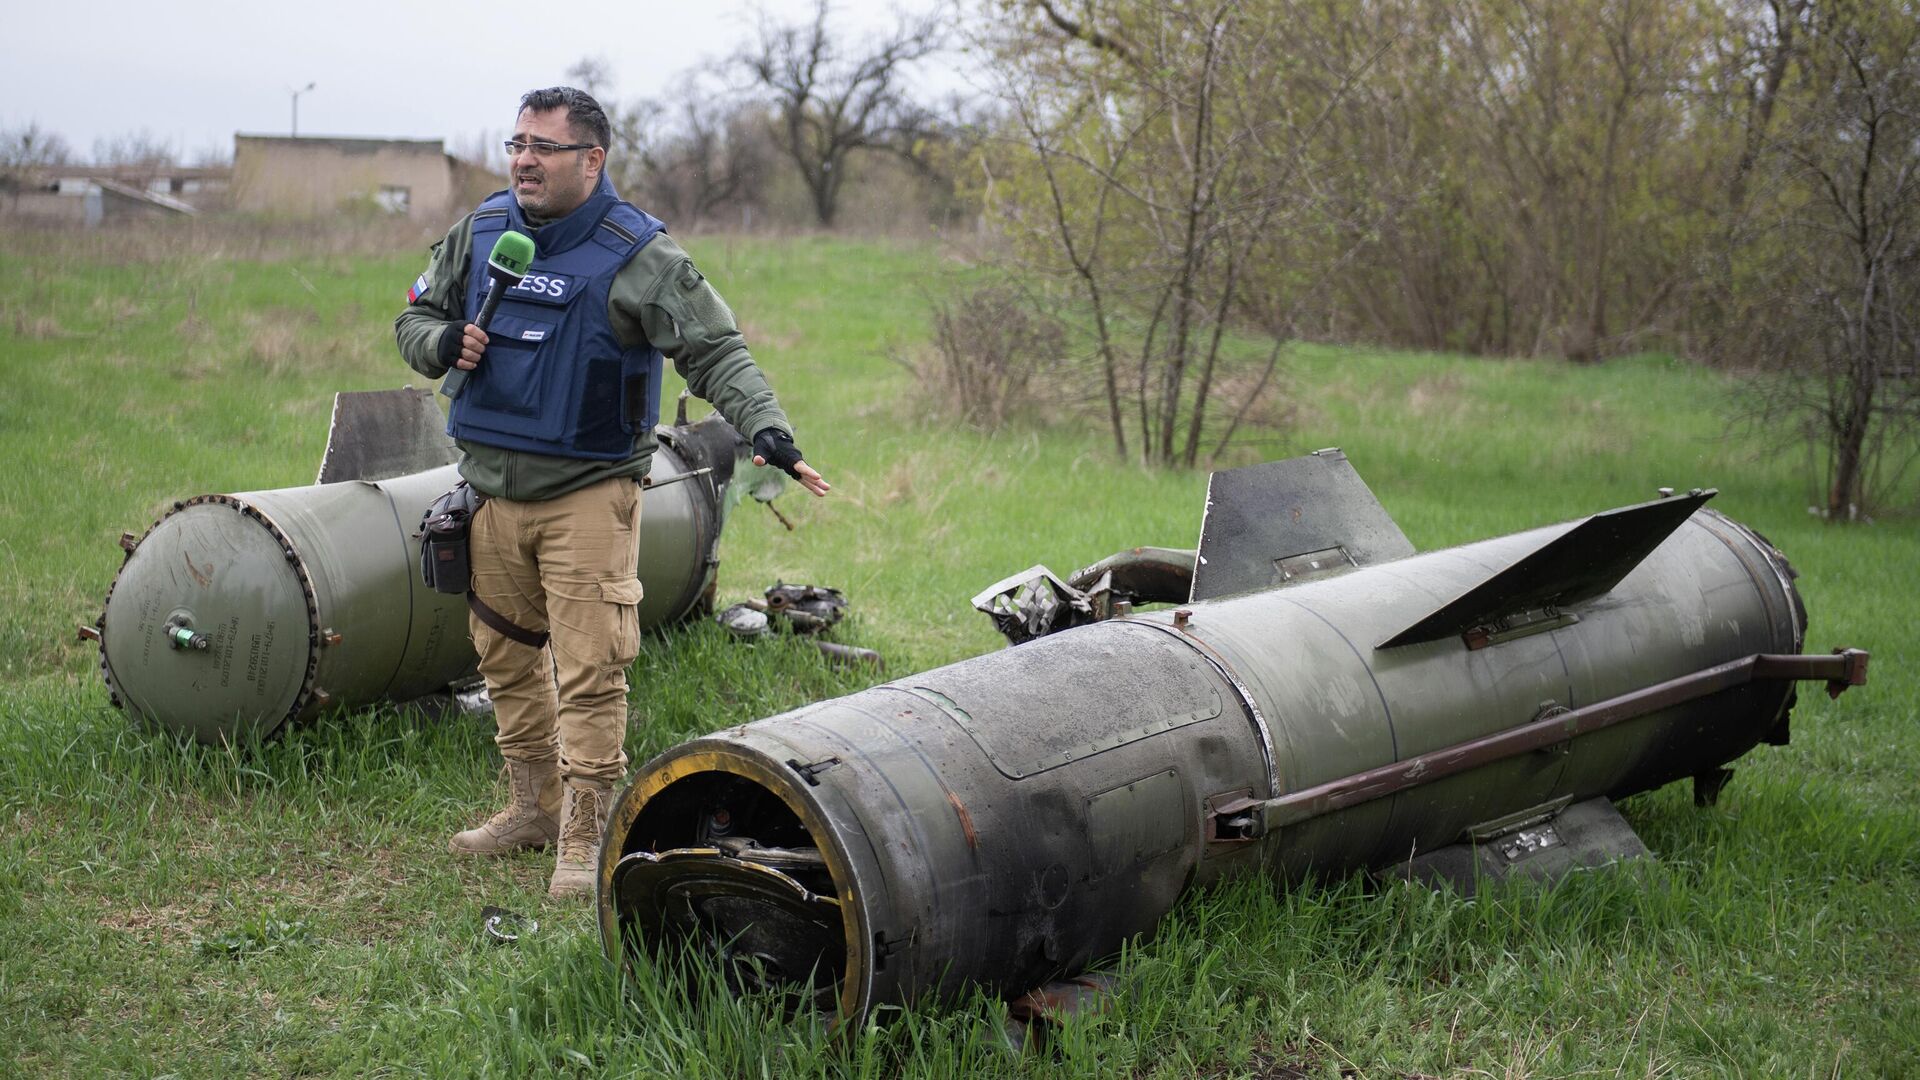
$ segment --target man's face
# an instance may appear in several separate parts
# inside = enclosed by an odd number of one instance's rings
[[[515,198],[525,212],[548,219],[561,217],[582,205],[595,189],[606,154],[603,148],[595,147],[583,150],[563,150],[543,157],[527,149],[515,153],[510,160],[510,177]],[[559,108],[538,112],[524,110],[518,114],[513,140],[519,142],[565,145],[588,141],[577,137],[567,120],[566,109]]]

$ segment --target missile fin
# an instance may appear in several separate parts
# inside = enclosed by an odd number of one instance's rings
[[[405,387],[397,389],[336,393],[327,444],[315,484],[326,484],[352,480],[379,481],[441,467],[457,461],[456,447],[445,431],[445,419],[428,390]]]
[[[1607,593],[1636,567],[1716,493],[1713,489],[1697,489],[1687,494],[1602,512],[1584,519],[1375,647],[1381,649],[1435,640],[1491,626],[1511,616],[1563,607]]]
[[[1207,502],[1189,600],[1194,601],[1286,585],[1346,568],[1387,562],[1414,555],[1414,548],[1339,449],[1327,449],[1296,458],[1216,472],[1210,477]]]

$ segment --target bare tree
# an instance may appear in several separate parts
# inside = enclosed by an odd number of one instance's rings
[[[627,166],[632,185],[660,213],[678,221],[700,222],[715,219],[724,208],[759,203],[773,151],[764,134],[765,117],[758,105],[722,94],[694,79],[677,83],[669,98],[639,102],[634,108]]]
[[[1832,0],[1815,6],[1795,39],[1795,72],[1779,104],[1780,132],[1761,144],[1754,172],[1767,180],[1731,258],[1735,297],[1719,350],[1763,368],[1752,389],[1761,421],[1778,430],[1803,436],[1827,451],[1823,513],[1835,520],[1854,520],[1887,496],[1907,474],[1920,439],[1920,208],[1920,22],[1900,0]]]
[[[607,168],[617,187],[674,224],[696,223],[714,218],[725,207],[757,204],[768,168],[769,148],[762,130],[765,118],[759,107],[695,72],[675,79],[667,95],[622,103],[613,99],[614,76],[605,57],[586,57],[567,68],[565,77],[600,100],[612,129]]]
[[[0,131],[0,193],[7,194],[17,208],[19,195],[36,181],[38,173],[49,166],[64,164],[70,159],[71,153],[64,138],[41,128],[35,123],[29,123],[24,129]]]
[[[1765,0],[1764,8],[1754,11],[1749,3],[1733,3],[1730,14],[1734,29],[1733,84],[1722,91],[1742,113],[1742,145],[1728,184],[1728,204],[1735,216],[1744,209],[1749,178],[1770,135],[1781,88],[1795,54],[1797,33],[1810,12],[1811,0]]]
[[[0,166],[19,167],[65,164],[71,159],[71,152],[63,136],[40,128],[37,123],[29,123],[25,128],[9,131],[0,131]]]
[[[935,14],[906,18],[890,33],[850,51],[843,50],[829,26],[829,0],[815,0],[811,22],[781,25],[763,14],[755,42],[737,62],[772,98],[776,139],[783,153],[794,162],[808,191],[819,225],[833,225],[852,156],[862,151],[885,151],[917,162],[916,151],[931,124],[929,112],[912,101],[902,84],[910,66],[934,53],[941,45],[944,27]]]
[[[1432,145],[1427,173],[1448,178],[1482,257],[1480,289],[1498,292],[1505,351],[1556,354],[1587,363],[1638,347],[1646,332],[1659,324],[1694,268],[1686,245],[1674,241],[1703,210],[1689,204],[1703,177],[1688,175],[1714,138],[1690,114],[1690,77],[1710,20],[1686,6],[1651,0],[1564,0],[1546,5],[1520,0],[1453,5],[1420,60],[1437,71],[1461,138]]]
[[[180,161],[180,155],[174,144],[147,131],[131,131],[94,140],[94,165],[120,165],[129,169],[145,169],[156,172]]]
[[[1055,39],[1051,48],[1010,36],[994,65],[1003,73],[1012,125],[1004,143],[983,162],[993,173],[997,211],[1028,271],[1056,277],[1081,295],[1105,394],[1106,416],[1117,454],[1156,464],[1193,466],[1209,439],[1216,456],[1273,376],[1302,298],[1316,285],[1295,273],[1294,242],[1327,223],[1321,158],[1336,106],[1372,55],[1364,47],[1351,56],[1334,50],[1304,4],[1218,0],[1203,6],[1127,2],[1070,12],[1058,3],[1035,0],[1024,7],[1025,33]],[[1261,333],[1271,344],[1257,382],[1240,387],[1240,408],[1223,428],[1208,426],[1235,326]]]
[[[615,81],[610,60],[604,55],[583,56],[564,70],[563,75],[570,84],[599,100],[604,108],[609,104],[605,99],[612,89]]]
[[[1586,361],[1671,343],[1701,267],[1697,242],[1719,210],[1736,122],[1709,110],[1697,78],[1714,31],[1729,22],[1702,6],[1633,0],[1478,0],[1470,5],[1421,0],[1331,0],[1319,3],[1238,0],[1242,24],[1267,26],[1277,49],[1245,60],[1253,71],[1285,64],[1306,71],[1367,55],[1374,42],[1393,45],[1350,84],[1314,158],[1317,193],[1331,225],[1316,238],[1298,237],[1290,254],[1296,265],[1327,269],[1327,301],[1308,317],[1316,335],[1473,352],[1555,354]],[[1115,4],[1046,0],[1050,21],[1119,37]],[[1309,113],[1315,106],[1294,96],[1269,103],[1279,112]],[[1293,46],[1303,35],[1324,57]]]

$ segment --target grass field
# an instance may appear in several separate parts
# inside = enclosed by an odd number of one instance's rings
[[[75,626],[92,620],[120,562],[119,533],[142,530],[176,497],[310,483],[325,440],[331,392],[405,384],[389,328],[425,250],[386,255],[355,239],[137,236],[109,248],[101,238],[13,231],[0,240],[0,1057],[7,1075],[297,1075],[1086,1076],[1900,1076],[1920,1074],[1920,745],[1914,592],[1920,580],[1920,524],[1911,515],[1843,529],[1812,518],[1802,460],[1765,457],[1751,436],[1724,436],[1725,377],[1651,356],[1592,368],[1304,347],[1289,360],[1290,427],[1257,432],[1234,463],[1340,445],[1418,547],[1439,547],[1647,499],[1658,485],[1719,487],[1716,507],[1763,531],[1795,561],[1812,622],[1809,651],[1845,644],[1874,651],[1872,683],[1835,701],[1804,693],[1789,747],[1757,749],[1714,809],[1699,811],[1681,786],[1628,800],[1622,811],[1661,859],[1632,872],[1583,875],[1553,891],[1504,886],[1476,900],[1352,880],[1280,895],[1248,882],[1184,902],[1154,940],[1126,952],[1116,1008],[1072,1023],[1049,1055],[1015,1056],[997,1044],[1001,1007],[984,999],[925,1009],[831,1042],[819,1024],[784,1022],[772,1006],[651,978],[623,991],[604,962],[586,909],[547,903],[542,857],[473,864],[445,856],[444,839],[497,795],[490,726],[387,707],[331,717],[256,751],[213,751],[133,729],[107,703],[92,647],[72,644]],[[943,428],[912,400],[910,376],[885,354],[925,334],[918,288],[960,271],[929,247],[833,240],[693,238],[687,244],[741,316],[833,497],[782,500],[797,532],[756,510],[735,519],[723,550],[722,601],[751,597],[778,578],[842,587],[856,608],[840,639],[881,650],[897,674],[998,648],[999,639],[965,601],[982,586],[1038,561],[1063,572],[1133,544],[1193,546],[1206,477],[1116,464],[1099,430],[1075,424],[991,437]],[[783,640],[740,647],[705,625],[649,641],[633,670],[636,762],[688,736],[861,687]],[[478,911],[491,903],[536,915],[542,930],[509,949],[483,943]]]

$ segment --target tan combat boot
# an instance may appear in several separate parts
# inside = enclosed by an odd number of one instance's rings
[[[556,898],[592,897],[595,889],[601,845],[612,802],[611,785],[570,779],[565,785],[556,867],[550,883],[549,896]]]
[[[449,850],[456,854],[499,855],[516,851],[543,849],[557,838],[559,831],[556,815],[561,803],[561,784],[557,761],[530,762],[508,759],[506,763],[511,793],[511,803],[478,827],[458,833],[449,841]]]

